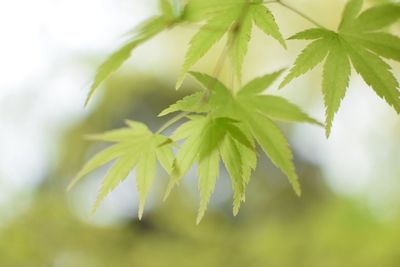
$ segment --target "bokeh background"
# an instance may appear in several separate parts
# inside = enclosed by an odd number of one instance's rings
[[[400,267],[400,117],[368,88],[358,76],[352,75],[350,88],[335,121],[331,138],[326,140],[323,129],[308,125],[281,124],[294,150],[296,167],[305,193],[300,199],[295,196],[285,178],[266,158],[262,158],[248,188],[247,200],[236,218],[231,213],[232,193],[227,175],[222,174],[205,218],[199,226],[194,225],[198,198],[194,171],[189,174],[167,202],[162,202],[161,197],[168,177],[160,173],[141,222],[136,218],[138,199],[134,183],[134,173],[107,198],[94,216],[90,216],[90,210],[107,166],[90,175],[71,192],[66,194],[66,186],[85,161],[105,145],[86,141],[84,135],[121,127],[126,119],[144,121],[154,130],[164,122],[156,115],[168,105],[197,88],[189,78],[182,91],[174,91],[174,84],[188,41],[197,27],[180,27],[160,35],[135,51],[128,63],[105,83],[87,108],[83,107],[88,85],[101,61],[124,41],[123,35],[140,21],[157,12],[157,0],[15,0],[0,2],[0,192],[0,267],[29,267],[200,266],[241,266],[306,267],[371,266]],[[306,43],[290,40],[288,51],[284,50],[273,40],[256,31],[245,63],[244,80],[291,65],[295,57]],[[275,86],[270,92],[287,97],[314,116],[323,121],[324,113],[320,91],[320,67],[279,92]],[[329,28],[336,28],[345,1],[287,0]],[[270,5],[285,37],[311,26],[308,22],[277,5]],[[195,68],[211,73],[222,47],[218,45]],[[391,61],[396,77],[400,78],[400,65]],[[398,24],[387,30],[400,35],[400,28]]]

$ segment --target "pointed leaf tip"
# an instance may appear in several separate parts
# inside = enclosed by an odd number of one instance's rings
[[[303,196],[302,195],[302,191],[299,183],[298,187],[295,188],[296,195],[299,197]]]
[[[144,208],[144,204],[140,204],[138,212],[138,219],[141,220],[143,216]]]

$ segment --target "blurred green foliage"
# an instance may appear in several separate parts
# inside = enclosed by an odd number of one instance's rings
[[[32,207],[16,219],[13,224],[2,231],[0,245],[0,266],[72,266],[76,267],[131,266],[275,266],[297,266],[302,267],[335,266],[400,266],[400,249],[397,244],[400,233],[398,226],[399,220],[388,222],[380,222],[360,205],[348,200],[322,196],[300,201],[291,197],[289,189],[268,200],[264,182],[251,189],[252,196],[258,192],[258,199],[246,204],[244,208],[245,212],[235,219],[217,212],[208,216],[200,226],[195,226],[193,219],[193,207],[183,204],[188,196],[184,194],[170,201],[164,206],[151,212],[142,222],[134,221],[126,221],[112,227],[93,227],[74,218],[60,194],[49,194],[38,197]]]

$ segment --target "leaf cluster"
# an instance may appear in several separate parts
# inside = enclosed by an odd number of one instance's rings
[[[110,147],[99,153],[84,166],[70,186],[71,187],[84,176],[101,166],[111,161],[115,161],[105,178],[94,206],[94,211],[98,206],[100,201],[122,181],[126,178],[130,171],[136,169],[137,189],[140,195],[139,217],[142,216],[144,203],[154,179],[155,174],[156,160],[160,162],[171,178],[166,191],[165,198],[167,197],[175,185],[179,184],[180,180],[194,165],[198,166],[200,205],[197,222],[201,220],[205,212],[219,175],[221,161],[230,177],[234,194],[233,213],[237,214],[241,204],[245,199],[245,189],[257,164],[257,154],[256,145],[258,144],[275,165],[287,176],[297,195],[301,194],[300,187],[292,160],[293,156],[285,137],[273,121],[305,122],[321,125],[318,121],[305,114],[300,108],[281,97],[273,95],[266,95],[260,94],[275,81],[284,70],[265,75],[254,79],[245,85],[236,94],[218,79],[203,73],[191,72],[192,76],[201,84],[203,90],[185,97],[161,112],[159,116],[164,116],[174,112],[182,111],[188,113],[186,122],[179,126],[169,138],[157,133],[152,133],[144,124],[131,121],[126,122],[129,127],[104,133],[99,135],[90,135],[90,139],[95,140],[116,143]],[[183,141],[176,154],[172,154],[172,146],[177,144]]]
[[[285,70],[282,70],[256,78],[241,87],[242,69],[254,25],[286,47],[286,43],[272,14],[262,0],[190,0],[185,3],[175,0],[159,0],[161,14],[146,21],[130,33],[130,41],[110,56],[100,67],[91,86],[88,101],[99,85],[125,62],[135,48],[164,30],[179,25],[200,23],[200,28],[191,39],[176,85],[178,89],[188,73],[200,83],[202,89],[174,103],[158,115],[163,116],[177,112],[182,112],[168,122],[155,133],[151,132],[143,123],[128,121],[128,127],[89,137],[93,139],[114,144],[98,154],[85,165],[71,184],[72,186],[83,177],[99,167],[114,160],[113,165],[104,179],[94,209],[132,170],[136,171],[137,188],[140,195],[139,219],[142,215],[145,201],[155,177],[158,161],[170,176],[165,198],[195,164],[198,168],[200,200],[197,222],[203,217],[223,165],[230,177],[233,193],[233,214],[238,214],[241,203],[245,201],[245,191],[258,160],[257,146],[265,153],[276,167],[286,175],[295,192],[300,195],[301,191],[293,160],[293,154],[285,137],[274,121],[301,122],[325,126],[302,111],[298,106],[279,96],[264,93]],[[362,11],[363,0],[350,0],[345,8],[337,32],[320,26],[300,32],[292,36],[288,40],[307,40],[311,42],[301,53],[280,85],[281,88],[296,78],[310,71],[323,61],[322,88],[326,110],[326,136],[330,135],[333,120],[349,85],[351,73],[353,68],[373,90],[399,113],[400,112],[399,85],[389,65],[383,58],[400,62],[400,38],[383,30],[400,19],[400,4],[382,4]],[[227,43],[221,57],[227,56],[230,60],[234,76],[239,82],[238,88],[226,85],[216,77],[192,70],[196,63],[225,35]],[[169,136],[161,135],[164,130],[183,118],[187,119]],[[281,1],[267,1],[275,3],[296,11],[287,4]],[[173,153],[173,146],[177,147],[177,152]]]

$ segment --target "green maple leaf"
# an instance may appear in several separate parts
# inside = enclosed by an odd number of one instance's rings
[[[195,112],[199,113],[203,112],[207,112],[209,109],[208,103],[206,101],[206,93],[204,92],[197,92],[197,93],[187,96],[173,104],[159,114],[159,116],[164,116],[177,111],[190,112]]]
[[[351,73],[351,64],[368,85],[372,87],[378,96],[382,98],[400,114],[400,99],[399,84],[392,72],[390,66],[380,57],[400,61],[400,37],[377,31],[396,22],[400,17],[400,4],[386,4],[373,7],[361,12],[363,0],[352,0],[347,5],[343,13],[342,19],[337,32],[320,28],[310,29],[294,35],[289,39],[314,40],[301,53],[296,60],[293,67],[282,83],[280,87],[284,86],[292,80],[306,73],[325,60],[323,71],[322,89],[326,108],[326,136],[330,135],[333,120],[348,87]]]
[[[202,73],[190,72],[203,86],[209,92],[199,92],[184,98],[163,111],[161,116],[171,112],[182,111],[196,113],[208,113],[207,117],[198,115],[190,116],[190,120],[179,127],[171,138],[177,141],[185,138],[184,143],[178,152],[172,178],[166,196],[190,168],[195,162],[199,162],[201,202],[198,218],[199,221],[203,215],[207,204],[215,185],[215,181],[218,174],[216,164],[221,158],[231,178],[234,195],[234,215],[238,212],[241,204],[245,199],[245,189],[252,172],[256,168],[257,158],[254,150],[255,142],[259,144],[275,165],[287,175],[296,193],[300,195],[300,187],[292,160],[292,153],[285,138],[278,128],[272,121],[272,119],[297,122],[306,122],[321,125],[318,121],[310,117],[293,104],[281,97],[270,95],[261,95],[261,93],[275,81],[283,71],[276,72],[256,78],[241,88],[237,94],[228,89],[221,81]],[[207,159],[202,163],[202,155],[208,155]]]
[[[93,95],[102,82],[104,82],[110,75],[121,67],[125,61],[127,61],[135,48],[152,38],[164,30],[173,26],[183,21],[183,11],[177,10],[170,0],[160,0],[159,3],[160,9],[162,14],[149,19],[141,24],[128,34],[130,39],[128,42],[114,52],[102,63],[98,69],[91,85],[89,93],[85,103],[86,106]]]
[[[140,198],[139,211],[139,218],[143,217],[142,216],[146,198],[154,181],[157,159],[163,167],[168,173],[172,173],[172,165],[174,157],[172,150],[171,140],[166,137],[157,134],[153,134],[144,124],[131,121],[126,121],[129,127],[121,129],[110,131],[103,134],[89,136],[90,139],[95,140],[116,143],[108,148],[100,152],[87,162],[69,186],[68,191],[79,181],[85,176],[100,167],[114,160],[114,162],[103,181],[93,208],[93,212],[95,211],[103,199],[120,183],[124,180],[133,169],[136,169],[136,183]]]
[[[273,123],[272,119],[287,121],[307,122],[320,125],[320,123],[303,112],[298,107],[281,97],[268,95],[260,95],[260,93],[278,77],[282,71],[257,78],[251,81],[235,94],[219,81],[212,81],[216,78],[200,73],[192,72],[191,74],[206,88],[212,91],[210,98],[211,113],[213,113],[239,120],[243,124],[242,128],[256,140],[266,154],[271,160],[289,179],[296,193],[300,196],[300,187],[292,160],[292,153],[285,138],[277,126]]]
[[[197,115],[195,116],[189,116],[189,121],[180,126],[174,133],[171,138],[175,141],[185,139],[176,156],[170,182],[166,192],[165,198],[169,195],[174,186],[178,184],[181,179],[196,162],[198,163],[198,168],[200,199],[200,206],[197,218],[198,224],[204,215],[206,208],[215,186],[216,180],[219,174],[220,159],[222,159],[231,177],[235,195],[234,208],[234,213],[237,214],[240,206],[240,202],[244,200],[245,186],[246,186],[252,171],[255,167],[255,157],[254,144],[251,138],[242,131],[238,121],[225,117],[203,116]]]
[[[238,3],[241,4],[245,1],[241,0],[227,0],[223,1],[217,0],[190,0],[185,7],[185,19],[192,22],[197,22],[202,21],[216,15],[217,14],[225,11],[237,6]]]
[[[176,88],[180,87],[187,72],[228,32],[229,38],[228,44],[229,54],[237,76],[240,80],[244,58],[247,53],[249,41],[250,42],[253,23],[262,30],[265,34],[269,35],[277,40],[285,47],[285,42],[282,36],[271,12],[263,5],[262,1],[230,0],[221,2],[213,0],[199,1],[188,2],[187,13],[190,18],[187,20],[198,20],[207,18],[207,21],[193,37],[190,42],[180,74],[177,83]]]

